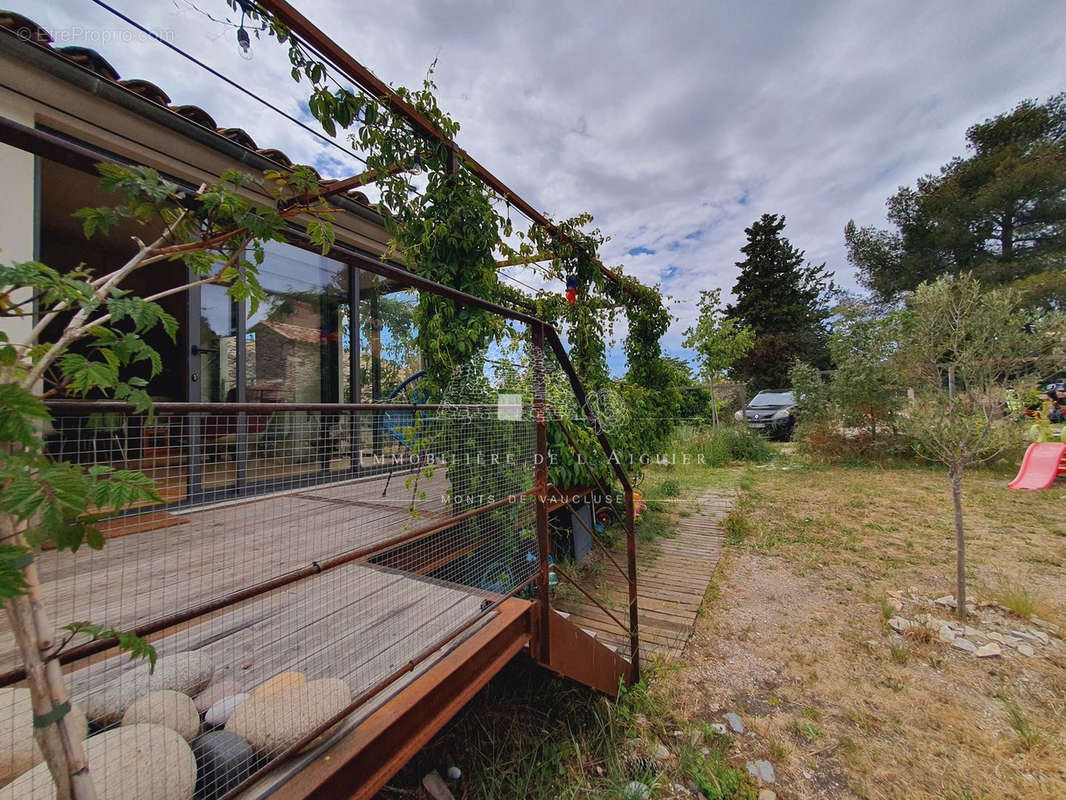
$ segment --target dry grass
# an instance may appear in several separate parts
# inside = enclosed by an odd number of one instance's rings
[[[742,496],[718,585],[720,593],[702,620],[686,658],[692,663],[676,675],[675,699],[692,718],[713,718],[730,709],[742,714],[751,732],[739,738],[742,756],[773,758],[780,796],[802,798],[860,798],[906,800],[1066,797],[1066,649],[1044,648],[1030,659],[1010,651],[1001,659],[980,660],[920,632],[902,638],[887,628],[887,592],[903,590],[927,599],[954,592],[954,554],[949,492],[942,472],[920,468],[819,467],[781,460],[755,471],[754,486]],[[974,471],[963,484],[968,531],[968,587],[979,600],[996,600],[1021,617],[1036,615],[1061,627],[1066,620],[1066,483],[1043,492],[1022,493],[1006,490],[1004,475]]]

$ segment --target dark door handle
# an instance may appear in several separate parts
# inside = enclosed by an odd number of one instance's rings
[[[204,354],[220,354],[218,349],[203,348],[196,345],[191,346],[191,352],[193,356],[198,356]]]

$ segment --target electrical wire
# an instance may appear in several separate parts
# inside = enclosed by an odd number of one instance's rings
[[[500,276],[528,289],[533,292],[536,293],[538,290],[526,283],[506,273],[501,270],[497,272]]]
[[[136,21],[101,0],[92,0],[92,2],[119,18],[156,41],[162,44],[219,79],[292,122],[319,139],[355,159],[366,167],[366,159],[281,109],[198,59],[175,45],[160,37]],[[422,192],[412,185],[409,191],[418,196],[423,196]],[[331,76],[327,75],[339,88],[345,88]],[[367,97],[373,97],[360,87],[356,88]],[[330,62],[334,69],[338,68]],[[306,43],[300,42],[306,47]]]
[[[133,19],[102,0],[90,0],[96,5],[122,20],[150,38],[160,43],[197,66],[303,129],[340,151],[354,158],[365,166],[366,159],[306,124],[187,52],[159,36]],[[298,40],[301,46],[305,47],[329,67],[338,72],[344,73],[339,67],[315,48],[302,40]],[[531,216],[518,207],[513,208],[532,224],[537,224]],[[369,99],[378,99],[362,87],[354,87]],[[327,70],[326,74],[339,88],[351,90],[339,83]],[[420,197],[424,194],[415,187],[412,192]],[[257,9],[264,11],[261,6],[255,4]]]
[[[90,0],[95,4],[124,21],[152,39],[164,45],[168,48],[227,84],[297,125],[301,128],[346,154],[355,158],[365,166],[366,159],[352,151],[256,94],[170,42],[157,35],[147,28],[111,6],[102,0]]]

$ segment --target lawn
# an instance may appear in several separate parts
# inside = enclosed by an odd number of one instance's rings
[[[918,466],[820,466],[784,457],[747,473],[747,487],[729,524],[729,550],[716,578],[716,595],[685,656],[688,663],[670,678],[685,718],[713,718],[725,709],[740,712],[752,733],[738,738],[739,755],[771,759],[788,798],[1045,798],[1066,796],[1066,749],[1062,740],[1066,708],[1066,646],[1035,643],[1032,657],[1005,646],[1001,657],[979,658],[929,635],[925,627],[898,634],[886,623],[889,617],[949,619],[949,610],[930,601],[953,592],[954,554],[950,497],[942,471]],[[970,638],[980,644],[988,632],[1041,631],[1026,616],[1061,625],[1066,621],[1066,484],[1033,494],[1006,490],[1007,474],[977,470],[968,476],[964,488],[969,553],[968,586],[979,602]]]
[[[791,445],[776,446],[769,460],[705,464],[682,457],[708,451],[707,437],[692,431],[670,451],[679,457],[645,467],[641,488],[653,506],[647,520],[660,536],[709,488],[740,489],[736,509],[727,522],[728,542],[683,660],[650,669],[648,682],[615,704],[518,662],[495,679],[392,784],[391,798],[412,796],[424,771],[454,763],[463,769],[462,793],[469,798],[625,798],[631,780],[644,782],[653,798],[715,797],[754,800],[759,791],[745,778],[744,763],[762,758],[772,763],[779,800],[866,798],[873,800],[986,800],[1066,797],[1066,647],[1052,635],[1046,644],[1032,640],[1032,657],[1004,645],[1000,657],[981,658],[940,640],[923,626],[899,635],[887,622],[891,618],[951,620],[950,610],[931,602],[953,592],[954,552],[950,497],[943,472],[923,465],[827,466],[795,456]],[[968,473],[964,487],[969,554],[968,585],[978,604],[968,636],[981,644],[991,632],[1044,631],[1032,619],[1056,626],[1066,624],[1066,482],[1034,494],[1008,491],[1003,471],[981,470]],[[744,733],[721,736],[711,730],[730,711],[742,716]],[[646,557],[654,557],[654,536],[640,543]]]

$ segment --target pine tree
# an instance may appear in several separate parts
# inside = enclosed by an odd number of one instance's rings
[[[835,290],[825,264],[815,266],[806,262],[804,252],[797,249],[782,234],[785,224],[784,215],[765,214],[745,231],[749,242],[741,249],[747,258],[735,264],[741,269],[732,291],[737,300],[726,308],[726,317],[754,332],[755,342],[747,357],[734,366],[732,373],[735,378],[747,381],[753,389],[787,387],[789,368],[798,359],[820,368],[830,366],[825,321],[829,315],[828,302]]]

